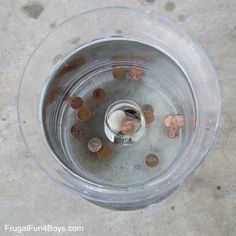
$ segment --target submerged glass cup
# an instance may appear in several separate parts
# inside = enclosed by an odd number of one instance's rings
[[[90,11],[71,18],[57,27],[43,39],[33,53],[26,66],[20,84],[18,98],[18,115],[20,128],[25,141],[34,158],[41,168],[55,181],[95,204],[109,208],[124,210],[142,208],[163,199],[184,183],[206,156],[213,143],[219,123],[220,113],[220,95],[218,82],[211,63],[202,49],[186,32],[177,25],[149,11],[120,7],[118,8],[107,8]],[[109,127],[106,120],[113,107],[134,112],[141,123],[131,135],[116,134]],[[186,123],[175,139],[169,139],[165,132],[164,119],[167,114],[183,114]],[[101,160],[98,154],[90,152],[88,148],[88,141],[94,137],[99,138],[108,151],[109,157]],[[78,110],[72,109],[70,102],[76,95],[83,99],[87,114],[82,121]],[[146,124],[141,108],[145,104],[152,105],[154,120]],[[145,159],[150,153],[158,156],[158,165],[150,167],[146,164]],[[75,124],[79,125],[81,134],[76,137],[71,133],[71,127]],[[140,72],[136,80],[132,76],[132,72]],[[102,92],[102,97],[93,93],[98,89]]]

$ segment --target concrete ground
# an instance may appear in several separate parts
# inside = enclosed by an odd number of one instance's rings
[[[236,236],[236,145],[236,111],[234,101],[236,90],[235,68],[236,64],[236,0],[210,0],[206,1],[192,0],[157,0],[95,0],[91,1],[73,0],[33,0],[0,0],[0,7],[0,118],[0,148],[1,152],[0,167],[0,235],[17,235],[17,233],[4,232],[4,225],[18,226],[29,225],[40,226],[48,224],[56,226],[83,226],[84,231],[77,234],[93,236],[116,235],[139,236],[144,235],[167,236],[171,235],[180,236]],[[222,121],[219,136],[213,149],[201,166],[180,190],[173,197],[162,203],[143,210],[132,212],[117,212],[98,207],[66,191],[47,178],[29,155],[20,136],[17,125],[16,110],[16,97],[18,85],[23,68],[29,56],[42,37],[58,24],[71,16],[90,9],[114,5],[137,6],[149,8],[183,25],[200,43],[204,47],[215,66],[221,86],[222,94]],[[53,233],[30,233],[22,235],[53,235]],[[74,233],[64,233],[60,235],[70,235]]]

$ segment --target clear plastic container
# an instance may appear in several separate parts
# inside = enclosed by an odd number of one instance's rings
[[[119,7],[89,11],[69,19],[50,32],[40,43],[33,53],[26,66],[19,86],[18,103],[18,115],[20,128],[26,144],[39,166],[55,181],[86,199],[104,207],[123,210],[142,208],[163,199],[184,183],[187,177],[192,174],[206,156],[213,143],[219,123],[220,113],[220,94],[218,82],[212,64],[200,46],[179,26],[149,11]],[[133,110],[140,122],[135,132],[130,135],[123,135],[112,131],[107,123],[108,116],[116,107],[120,109]],[[182,114],[186,122],[176,139],[169,139],[165,133],[164,119],[167,114]],[[102,160],[88,150],[88,140],[98,136],[111,152],[110,158]],[[76,96],[82,97],[90,111],[91,118],[86,121],[78,120],[78,112],[71,108],[70,99]],[[143,104],[151,104],[154,110],[154,121],[146,125],[141,108]],[[158,165],[152,167],[145,165],[145,158],[150,152],[158,156]],[[83,131],[82,137],[76,138],[71,135],[71,126],[78,123]],[[142,72],[141,80],[137,81],[132,80],[130,74],[133,67]],[[93,92],[99,88],[104,92],[105,101],[94,100]],[[122,71],[122,79],[117,79],[113,71],[118,68]]]

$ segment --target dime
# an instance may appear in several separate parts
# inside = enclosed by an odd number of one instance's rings
[[[89,140],[88,145],[88,149],[92,152],[98,152],[102,147],[102,141],[100,139],[96,138],[91,138],[93,139]]]

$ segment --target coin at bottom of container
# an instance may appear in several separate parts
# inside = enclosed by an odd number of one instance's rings
[[[96,100],[98,102],[104,102],[106,100],[107,96],[107,95],[104,89],[100,88],[98,88],[94,90],[92,95],[95,101]]]
[[[71,98],[70,102],[70,106],[74,109],[78,109],[82,107],[84,104],[84,102],[82,98],[80,97],[74,97],[72,98]]]
[[[151,111],[149,112],[154,112],[154,109],[152,105],[150,104],[143,104],[141,107],[142,111],[144,112]]]
[[[141,68],[139,67],[131,67],[129,73],[130,79],[133,81],[140,81],[142,78],[142,73],[143,73]]]
[[[177,127],[171,126],[170,127],[166,127],[166,129],[165,130],[168,137],[168,138],[173,139],[177,137],[179,133],[179,129]]]
[[[102,146],[102,141],[100,139],[96,138],[93,138],[89,140],[88,145],[88,149],[92,152],[99,152],[97,151],[101,150]]]
[[[126,75],[125,70],[121,67],[115,67],[113,70],[113,77],[118,80],[121,80],[125,78],[125,73]]]
[[[135,126],[133,122],[131,121],[125,121],[122,125],[121,129],[121,133],[124,135],[133,133],[135,130]]]
[[[80,108],[77,113],[77,118],[82,121],[86,121],[90,119],[92,116],[92,114],[89,108],[85,106],[84,106]]]
[[[63,88],[60,86],[53,88],[49,93],[47,97],[46,104],[47,105],[51,105],[57,98],[62,92]]]
[[[151,153],[152,154],[148,154],[145,159],[145,161],[146,165],[150,167],[154,167],[158,165],[159,161],[159,159],[156,155]]]
[[[74,124],[71,128],[71,132],[72,136],[73,136],[77,138],[81,137],[82,135],[82,130],[79,124]]]
[[[154,120],[154,113],[150,111],[145,112],[143,113],[144,115],[145,120],[146,124],[149,124],[153,122]]]
[[[164,122],[165,126],[168,127],[172,126],[172,123],[173,115],[167,115],[166,117],[165,115]]]
[[[173,114],[172,121],[173,126],[174,126],[178,128],[182,128],[184,125],[184,119],[183,115],[179,114],[175,114],[174,116]]]
[[[103,145],[103,147],[97,152],[97,156],[102,160],[106,160],[109,159],[112,154],[112,152],[111,148],[107,145]]]

